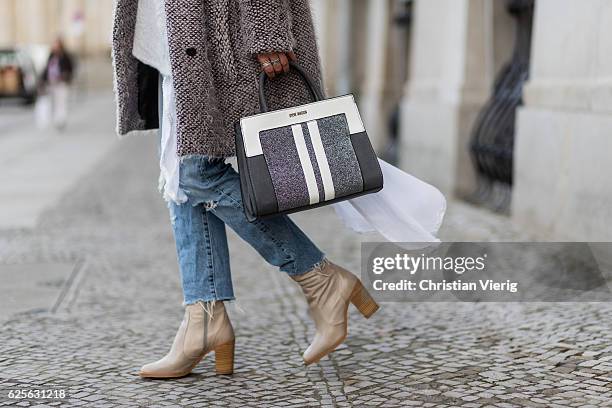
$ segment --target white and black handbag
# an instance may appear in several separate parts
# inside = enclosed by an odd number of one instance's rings
[[[263,72],[259,78],[259,94],[261,113],[243,118],[236,124],[235,134],[237,157],[245,213],[248,220],[253,221],[261,217],[304,210],[378,191],[383,187],[382,171],[363,124],[352,94],[325,99],[310,77],[299,65],[291,63],[291,67],[303,78],[315,102],[290,108],[269,112],[264,92],[267,77]]]

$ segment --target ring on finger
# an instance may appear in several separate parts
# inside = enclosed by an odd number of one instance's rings
[[[272,66],[270,65],[274,64],[269,61],[267,61],[262,63],[261,64],[263,68],[264,68],[268,66]]]
[[[280,59],[273,59],[275,60],[271,60],[271,62],[272,64],[276,64],[281,62]]]

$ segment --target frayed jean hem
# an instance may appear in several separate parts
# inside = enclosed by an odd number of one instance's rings
[[[221,297],[217,298],[201,297],[203,298],[198,298],[186,300],[183,301],[183,306],[187,306],[202,302],[204,303],[215,302],[227,302],[236,301],[235,297]]]
[[[284,270],[281,266],[280,270],[290,276],[299,276],[321,267],[327,262],[327,258],[325,254],[322,254],[322,255],[319,260],[308,267],[299,269],[300,270],[295,270],[296,268],[295,267],[293,271],[288,271]]]

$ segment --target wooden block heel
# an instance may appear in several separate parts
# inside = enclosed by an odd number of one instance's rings
[[[371,317],[379,308],[379,306],[369,293],[367,291],[360,281],[357,281],[351,295],[350,300],[352,304],[356,307],[365,318]]]
[[[217,346],[215,349],[215,363],[216,373],[222,375],[228,375],[233,374],[234,358],[234,348],[235,344],[232,340],[232,342]]]

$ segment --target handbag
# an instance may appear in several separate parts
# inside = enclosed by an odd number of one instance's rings
[[[353,96],[351,94],[326,99],[311,77],[296,63],[291,62],[291,67],[304,81],[314,102],[279,110],[269,111],[265,95],[267,76],[263,71],[259,76],[259,100],[261,113],[241,118],[235,125],[236,151],[243,205],[247,220],[251,222],[262,217],[301,211],[379,191],[383,186],[383,175],[376,155],[372,147]]]

